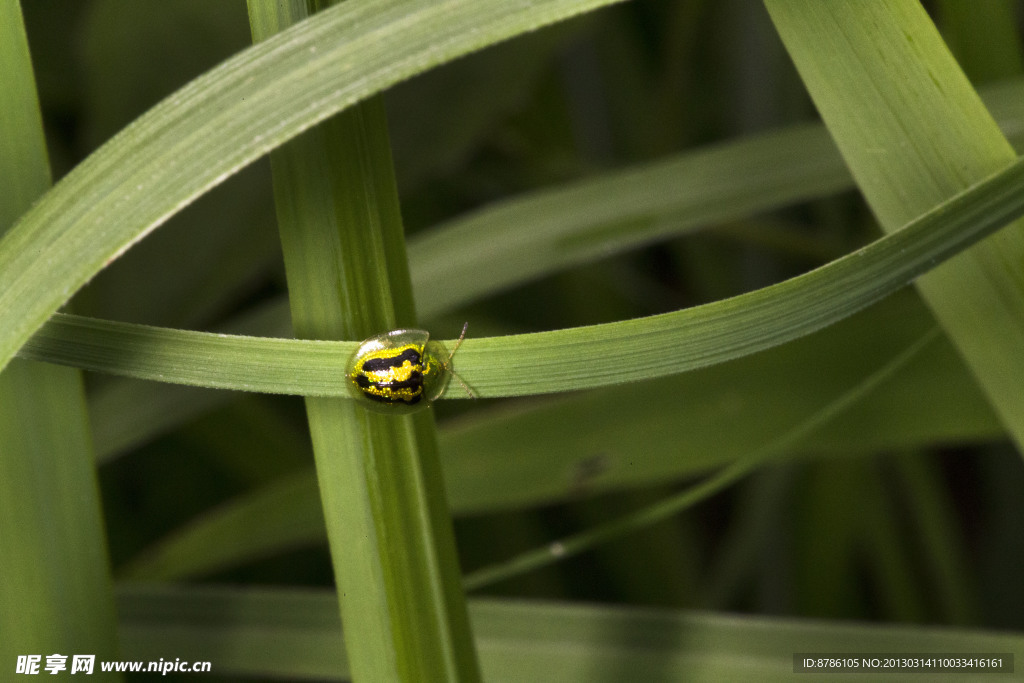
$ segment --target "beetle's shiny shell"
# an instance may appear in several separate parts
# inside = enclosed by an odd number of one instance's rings
[[[412,329],[398,329],[370,337],[361,344],[350,359],[347,370],[348,383],[353,395],[368,407],[390,413],[410,413],[427,406],[444,392],[451,375],[445,348],[441,343],[430,340],[428,331]]]

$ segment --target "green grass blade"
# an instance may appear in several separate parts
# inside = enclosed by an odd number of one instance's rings
[[[475,681],[481,678],[461,585],[452,527],[440,471],[432,412],[403,417],[374,413],[348,399],[307,397],[306,406],[345,634],[345,643],[354,679],[400,681]],[[299,338],[356,339],[400,326],[416,326],[399,203],[383,106],[378,97],[362,103],[311,130],[271,154],[277,210],[295,333]],[[262,40],[306,17],[313,7],[302,0],[289,3],[249,0],[249,11],[254,39]]]
[[[420,313],[427,317],[532,279],[676,235],[799,202],[818,198],[852,187],[852,177],[824,127],[816,125],[804,125],[700,149],[636,168],[613,172],[551,190],[545,190],[493,205],[443,224],[410,240],[411,270]],[[985,89],[986,101],[1010,137],[1024,143],[1024,82],[1016,80]]]
[[[50,186],[51,180],[31,61],[19,3],[8,0],[2,3],[4,40],[0,42],[0,56],[3,60],[5,79],[3,91],[4,106],[0,108],[0,123],[4,134],[0,138],[0,171],[3,177],[4,191],[0,198],[0,230],[7,231],[22,211]]]
[[[103,463],[123,454],[132,447],[144,443],[173,428],[212,411],[235,398],[232,394],[180,385],[161,384],[124,379],[115,379],[97,388],[90,394],[90,409],[98,460]],[[262,336],[292,336],[287,300],[281,298],[266,304],[254,307],[231,319],[220,331],[228,333]]]
[[[429,316],[522,282],[713,223],[729,221],[775,207],[832,194],[849,185],[850,178],[830,139],[819,126],[803,126],[692,152],[671,159],[534,194],[486,208],[410,240],[413,281],[422,315]]]
[[[935,324],[914,293],[907,291],[820,333],[755,356],[671,378],[483,411],[441,426],[439,444],[452,513],[463,516],[532,507],[693,477],[743,458],[810,418],[821,406],[883,364],[893,348],[905,347]],[[944,337],[930,345],[904,371],[789,450],[793,455],[858,454],[996,439],[1002,434],[998,421]],[[287,482],[273,482],[204,512],[153,544],[120,570],[120,575],[136,579],[163,580],[200,576],[314,542],[322,543],[325,536],[315,477],[310,469]],[[502,438],[511,432],[523,436],[512,441]]]
[[[7,362],[39,326],[101,268],[199,195],[260,156],[345,107],[432,66],[518,34],[612,2],[608,0],[549,0],[524,6],[496,0],[451,0],[447,2],[412,2],[408,0],[353,0],[300,24],[244,52],[184,87],[124,130],[55,186],[0,242],[0,332],[0,368]]]
[[[516,242],[508,236],[521,228],[517,212],[537,213],[532,204],[552,202],[558,196],[568,205],[578,193],[593,194],[590,185],[603,187],[630,208],[612,215],[613,222],[668,226],[669,232],[656,232],[665,238],[696,226],[701,216],[712,223],[736,215],[734,205],[746,199],[751,210],[781,208],[787,200],[805,200],[820,188],[818,177],[845,176],[841,189],[854,186],[838,151],[831,143],[826,148],[818,141],[830,139],[823,126],[816,126],[807,140],[797,134],[798,128],[701,149],[630,171],[616,172],[582,183],[521,197],[445,224],[410,240],[410,267],[420,311],[441,310],[443,300],[453,304],[470,300],[473,295],[451,285],[436,261],[450,259],[463,260],[459,253],[465,246],[462,225],[471,224],[490,235],[492,262],[477,260],[479,271],[462,279],[480,296],[503,286],[492,277],[500,263],[516,256],[507,246]],[[230,399],[232,395],[117,380],[104,384],[103,391],[95,397],[92,411],[100,459],[104,459]],[[548,246],[561,252],[556,262],[564,266],[582,262],[587,254],[632,248],[652,234],[648,231],[614,233],[606,223],[593,224],[580,220],[580,212],[562,211],[564,222],[548,226],[557,233]],[[985,87],[980,93],[1006,134],[1018,145],[1024,139],[1024,83],[1018,79]],[[723,187],[717,203],[706,203],[694,197],[686,184],[658,181],[671,167],[692,168],[699,157],[708,164],[700,172],[713,177],[730,171],[736,179],[736,192]],[[245,321],[244,328],[217,330],[261,336],[291,336],[287,302],[282,297],[239,317],[259,319],[258,326]],[[785,149],[766,150],[777,162],[766,166],[759,155],[746,157],[736,152],[749,146],[762,149],[769,138],[781,143],[796,138],[804,155],[785,154]],[[632,181],[639,174],[651,174],[649,181],[672,195],[652,196],[642,183]],[[522,282],[537,274],[527,262],[524,269],[507,284]],[[751,190],[774,179],[777,192],[764,194]],[[799,168],[780,169],[778,160],[786,157]],[[826,159],[815,161],[808,151],[825,149]],[[132,415],[145,406],[152,408],[143,415]],[[433,245],[428,251],[418,248],[427,241]],[[123,410],[117,406],[134,406],[134,410]],[[799,169],[816,169],[813,175]],[[653,203],[645,205],[641,200],[646,197]],[[777,181],[787,177],[792,184]]]
[[[479,397],[491,397],[546,393],[614,385],[679,373],[760,351],[800,337],[842,319],[893,292],[963,248],[1024,213],[1024,160],[929,211],[901,230],[814,271],[744,295],[677,312],[607,324],[522,335],[466,339],[455,361],[456,369]],[[70,364],[81,368],[210,387],[319,396],[346,396],[343,370],[355,343],[243,338],[93,320],[60,315],[55,317],[26,346],[23,357]],[[566,347],[587,348],[588,354],[565,354]],[[461,387],[449,388],[447,397],[465,397]]]
[[[610,173],[552,190],[544,190],[490,206],[413,236],[409,242],[410,268],[422,318],[540,276],[712,224],[735,219],[853,187],[853,180],[824,127],[807,125],[712,146],[639,167]],[[985,88],[981,94],[1009,138],[1024,143],[1024,81],[1014,80]],[[123,316],[100,314],[94,317],[119,319]],[[281,321],[287,320],[286,306],[282,304]],[[208,273],[198,287],[207,288]],[[154,246],[154,259],[162,252]]]
[[[554,603],[476,600],[470,606],[486,681],[502,681],[689,680],[723,680],[792,681],[794,652],[940,652],[1019,653],[1024,645],[1022,634],[974,630],[871,625],[804,619],[751,617],[680,611],[657,611],[627,607],[581,606]],[[215,671],[239,675],[275,676],[295,680],[337,680],[346,666],[343,651],[336,645],[339,627],[335,597],[327,591],[254,590],[125,586],[119,589],[119,603],[128,657],[154,660],[172,650],[184,659],[211,661]],[[977,680],[990,680],[993,674],[979,674]],[[870,676],[866,680],[892,680]]]
[[[59,653],[92,653],[103,659],[116,658],[118,649],[112,585],[84,394],[79,371],[17,360],[0,373],[0,614],[0,661],[10,674],[19,656]],[[0,73],[4,73],[0,101],[0,233],[49,186],[49,167],[28,46],[18,0],[0,0]]]
[[[435,261],[446,259],[465,248],[462,224],[472,224],[490,236],[492,260],[500,264],[518,252],[509,250],[509,233],[520,229],[517,212],[537,213],[532,203],[553,203],[556,196],[568,203],[581,192],[593,195],[591,184],[621,199],[630,209],[613,215],[613,221],[670,226],[675,232],[658,233],[664,236],[695,227],[701,218],[714,222],[735,215],[734,205],[746,199],[751,209],[776,209],[789,200],[806,200],[817,187],[816,178],[846,175],[841,188],[852,187],[852,181],[835,146],[823,147],[819,141],[829,139],[825,128],[818,125],[806,140],[794,129],[757,138],[745,139],[694,152],[627,172],[613,172],[608,176],[492,206],[444,225],[410,241],[410,266],[421,311],[439,309],[442,299],[454,303],[468,301],[473,295],[452,286],[445,277],[424,277],[428,273],[444,274]],[[104,459],[230,399],[232,395],[141,383],[118,381],[106,383],[95,398],[92,412],[100,458]],[[630,248],[650,234],[640,230],[624,234],[612,233],[606,225],[583,222],[581,212],[565,212],[564,222],[551,226],[549,249],[560,249],[559,264],[579,264],[585,253]],[[1024,83],[1016,80],[985,87],[980,93],[1008,136],[1018,144],[1024,131]],[[701,158],[708,164],[700,173],[714,177],[730,171],[737,179],[737,192],[722,191],[718,203],[705,203],[693,197],[687,184],[658,181],[674,167],[693,168]],[[287,303],[283,298],[244,315],[260,319],[258,327],[245,323],[244,329],[226,330],[261,336],[290,336]],[[749,146],[756,150],[764,147],[769,138],[781,142],[796,139],[804,155],[785,154],[785,148],[765,151],[776,159],[788,158],[799,168],[787,170],[759,163],[760,155],[745,157],[737,152]],[[480,295],[501,287],[499,282],[491,285],[496,263],[478,260],[479,272],[463,279]],[[643,174],[669,194],[653,197],[642,183],[632,182],[635,176]],[[527,262],[514,281],[522,282],[535,273]],[[763,194],[748,189],[773,183],[778,192]],[[825,150],[827,159],[816,161],[807,152]],[[428,251],[417,248],[428,241],[433,245]],[[814,169],[818,173],[810,174],[798,169]],[[777,181],[787,177],[793,185]],[[641,200],[646,197],[653,203],[645,205]]]
[[[879,3],[768,0],[767,7],[805,83],[861,189],[886,231],[893,232],[910,218],[952,196],[996,170],[1006,167],[1017,157],[946,48],[920,3],[908,0]],[[964,357],[1022,452],[1024,445],[1024,313],[1024,223],[1019,222],[979,244],[917,283],[918,288]]]

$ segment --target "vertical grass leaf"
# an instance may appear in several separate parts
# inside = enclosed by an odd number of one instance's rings
[[[971,184],[1013,162],[1016,155],[953,58],[923,8],[916,0],[892,0],[888,2],[816,2],[812,0],[767,0],[768,9],[806,85],[862,191],[886,231],[893,232],[911,218],[944,201]],[[917,281],[917,287],[972,370],[1020,450],[1024,452],[1024,291],[1024,223],[1017,221]]]

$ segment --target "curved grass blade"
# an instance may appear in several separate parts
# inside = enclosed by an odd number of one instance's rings
[[[544,0],[526,5],[495,0],[448,0],[441,2],[401,0],[351,0],[305,21],[245,51],[185,86],[134,122],[76,168],[39,201],[0,242],[0,369],[47,319],[100,269],[205,191],[270,150],[335,113],[414,74],[477,49],[618,0]]]
[[[829,139],[825,126],[801,126],[688,152],[678,156],[491,205],[409,238],[410,269],[417,294],[417,312],[439,312],[538,276],[530,258],[523,261],[519,272],[509,272],[506,281],[496,277],[496,265],[519,256],[518,244],[508,236],[521,229],[520,210],[535,215],[534,202],[554,204],[564,223],[548,223],[549,231],[540,236],[545,257],[552,258],[552,249],[560,252],[549,267],[556,269],[574,266],[601,252],[601,259],[617,249],[625,251],[651,239],[668,239],[699,227],[701,219],[711,224],[737,215],[735,207],[742,202],[750,212],[778,208],[787,202],[811,199],[827,189],[829,178],[839,183],[839,190],[854,187],[836,147],[820,143]],[[103,385],[102,395],[93,396],[92,411],[97,446],[101,460],[123,451],[129,443],[144,439],[230,399],[230,394],[118,380]],[[1017,145],[1024,141],[1024,80],[1017,79],[983,87],[979,93],[1009,139]],[[704,173],[716,177],[731,174],[736,181],[735,192],[719,192],[717,203],[703,201],[684,184],[665,182],[675,167],[690,168],[705,161]],[[279,297],[241,316],[258,316],[263,322],[258,327],[214,330],[266,337],[291,337],[287,299]],[[473,266],[459,272],[466,292],[452,282],[455,271],[447,272],[437,264],[467,259],[459,251],[467,247],[465,224],[488,236],[490,260],[472,258]],[[579,208],[575,201],[581,192],[591,196],[598,185],[626,205],[621,211],[588,213],[560,209],[560,205]],[[797,168],[780,169],[780,154],[792,140],[805,153],[791,159]],[[647,183],[659,186],[666,194],[652,195],[643,183],[633,182],[637,176],[647,177]],[[621,223],[637,224],[645,229],[624,232],[608,228]],[[147,406],[147,420],[129,417],[141,407]],[[135,405],[135,411],[122,411],[114,404]],[[775,192],[760,192],[755,188],[772,185]],[[826,155],[825,159],[814,160],[815,151]],[[744,150],[762,153],[745,155],[738,152]],[[531,244],[531,257],[538,257]],[[797,132],[806,127],[806,137]]]
[[[726,300],[671,313],[601,325],[503,337],[467,339],[459,351],[456,370],[479,397],[493,397],[548,393],[605,386],[679,373],[763,350],[805,335],[844,318],[895,291],[964,248],[1024,214],[1024,159],[1008,168],[921,216],[899,231],[816,270],[769,287]],[[57,315],[23,348],[23,357],[148,379],[236,390],[328,396],[345,396],[344,366],[356,343],[248,338],[158,328]],[[461,388],[445,395],[452,398],[465,397]],[[565,353],[569,349],[585,349],[585,353]]]
[[[869,376],[892,357],[892,349],[906,347],[935,323],[914,292],[904,290],[868,310],[816,334],[752,356],[691,373],[636,384],[571,394],[555,399],[504,403],[441,425],[439,447],[450,509],[458,517],[545,505],[706,475],[748,455],[804,422],[846,388]],[[793,457],[824,459],[998,439],[1003,430],[946,339],[939,339],[866,399],[788,449]],[[284,480],[274,480],[205,511],[146,548],[117,571],[122,579],[168,581],[202,576],[300,546],[325,543],[325,531],[315,475],[311,467]],[[176,386],[130,382],[134,385],[172,389]],[[510,442],[502,437],[511,432],[523,436]],[[771,419],[761,419],[770,403]],[[247,531],[255,527],[264,530],[256,536]]]
[[[801,125],[699,149],[632,169],[625,169],[497,203],[452,220],[409,238],[410,266],[420,316],[428,317],[533,279],[714,224],[722,223],[782,206],[819,198],[853,187],[853,179],[824,125]],[[1018,143],[1024,143],[1024,82],[1018,79],[982,89],[981,94],[1008,137]]]
[[[463,303],[560,270],[718,222],[728,221],[773,207],[825,196],[850,186],[851,178],[823,127],[807,125],[702,149],[634,169],[623,170],[490,206],[410,239],[411,271],[421,315],[430,316]]]
[[[823,3],[805,0],[768,1],[766,5],[791,56],[864,195],[886,232],[896,232],[907,220],[1014,161],[1015,153],[954,59],[921,4],[910,0],[870,3],[843,1]],[[1016,222],[915,284],[964,358],[1019,448],[1024,451],[1024,278],[1024,222]]]

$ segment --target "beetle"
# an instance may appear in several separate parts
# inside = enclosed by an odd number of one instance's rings
[[[396,329],[370,337],[357,348],[349,361],[347,375],[351,392],[367,406],[381,412],[410,413],[427,406],[444,392],[451,377],[455,376],[470,396],[475,397],[472,391],[452,370],[452,358],[464,340],[468,325],[467,321],[452,351],[446,354],[446,349],[440,342],[432,341],[427,331],[412,329]]]

